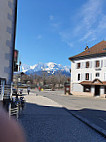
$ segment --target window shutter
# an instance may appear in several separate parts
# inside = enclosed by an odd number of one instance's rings
[[[106,67],[106,60],[104,60],[104,67]]]
[[[92,60],[90,63],[90,68],[92,68]]]
[[[82,61],[81,65],[81,69],[85,67],[82,65],[84,65]]]
[[[100,66],[102,69],[103,65],[103,60],[101,60],[100,62]]]
[[[86,63],[84,61],[83,64],[83,68],[85,68]]]
[[[77,62],[76,64],[76,70],[77,68]]]
[[[84,72],[84,82],[86,79],[86,74]]]
[[[81,72],[81,81],[83,81],[83,74]]]
[[[83,73],[83,78],[82,76],[84,82],[85,80],[85,73]]]
[[[104,81],[106,81],[106,73],[104,73]]]
[[[90,73],[90,81],[92,81],[92,73]]]
[[[81,61],[80,66],[81,70],[83,67],[83,63]]]
[[[96,68],[96,61],[94,61],[93,64],[94,68]]]
[[[80,81],[82,81],[82,72],[80,75]]]

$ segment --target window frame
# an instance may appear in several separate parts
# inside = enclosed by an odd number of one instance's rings
[[[86,68],[90,68],[90,62],[88,60],[86,63]],[[88,62],[88,67],[87,65]]]
[[[100,73],[98,72],[95,75],[96,77],[100,77]],[[97,75],[97,74],[99,74]],[[98,75],[99,75],[99,76]]]
[[[85,80],[89,80],[89,73],[85,73]]]
[[[87,92],[91,92],[91,86],[87,85],[84,85],[83,88],[83,92]],[[87,91],[86,90],[86,89],[90,89]]]
[[[77,69],[80,69],[81,67],[81,63],[77,63]]]
[[[95,63],[95,67],[98,68],[100,67],[100,60],[96,60]],[[99,65],[98,66],[98,64],[99,64]]]
[[[80,81],[81,79],[81,75],[82,74],[78,73],[78,77],[77,80]]]

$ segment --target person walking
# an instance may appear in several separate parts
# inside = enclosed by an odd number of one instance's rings
[[[29,96],[30,88],[28,85],[27,92]]]
[[[38,88],[40,92],[41,90],[40,85]]]

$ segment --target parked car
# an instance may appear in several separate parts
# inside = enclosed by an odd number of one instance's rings
[[[23,89],[20,89],[19,91],[19,95],[22,95]]]
[[[17,90],[18,89],[14,88],[12,90],[12,95],[17,95]]]

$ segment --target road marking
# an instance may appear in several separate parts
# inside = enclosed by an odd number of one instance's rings
[[[106,120],[102,118],[98,118],[101,120],[105,122],[106,124]]]

